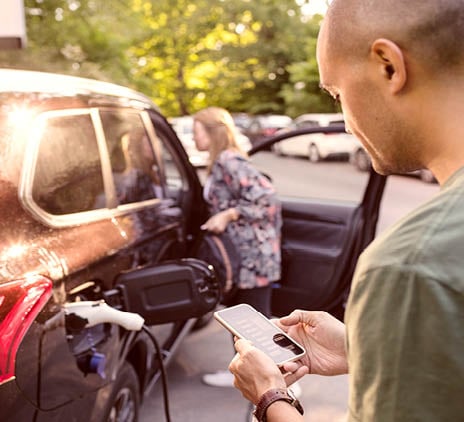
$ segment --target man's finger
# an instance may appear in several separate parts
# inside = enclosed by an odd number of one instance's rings
[[[287,374],[284,377],[287,386],[289,386],[303,377],[309,373],[309,370],[307,366],[301,366],[297,371],[293,373]]]
[[[295,310],[289,315],[285,317],[280,318],[280,323],[287,326],[294,325],[301,323],[306,324],[312,327],[316,326],[326,319],[329,314],[325,312],[319,311],[313,311]]]
[[[250,341],[243,339],[238,339],[235,343],[235,348],[237,352],[241,355],[242,355],[251,350],[253,347],[252,343]]]
[[[292,373],[298,370],[302,365],[302,363],[300,362],[287,362],[283,364],[284,373]]]
[[[295,325],[301,322],[307,322],[308,316],[304,315],[309,311],[295,310],[292,313],[287,316],[280,318],[279,321],[282,325]]]

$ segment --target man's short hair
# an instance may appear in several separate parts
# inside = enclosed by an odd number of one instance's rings
[[[417,60],[432,71],[441,71],[464,65],[464,0],[333,0],[327,14],[330,20],[330,41],[341,54],[368,55],[371,43],[378,38],[386,38],[394,42],[405,51],[409,52]]]

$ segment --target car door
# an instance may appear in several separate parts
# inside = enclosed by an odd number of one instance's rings
[[[55,109],[39,113],[29,124],[30,130],[25,137],[27,144],[18,196],[22,207],[17,220],[17,239],[30,246],[25,251],[27,258],[17,271],[42,274],[53,280],[53,294],[37,321],[41,323],[31,327],[18,354],[22,365],[18,365],[17,382],[22,392],[36,408],[37,414],[51,412],[57,419],[64,418],[81,406],[81,417],[89,419],[95,391],[110,383],[111,379],[100,373],[90,371],[89,359],[95,356],[107,362],[105,369],[107,375],[114,368],[119,358],[116,352],[119,344],[117,328],[102,325],[75,333],[65,316],[65,304],[80,298],[85,301],[83,286],[97,283],[88,269],[97,261],[109,267],[109,251],[116,251],[127,243],[111,219],[105,203],[107,198],[100,157],[98,139],[94,124],[96,110],[83,107],[84,103],[74,103],[76,108],[56,107],[58,103],[62,105],[68,104],[64,98],[54,101]],[[116,262],[113,271],[120,271],[124,268],[125,262]]]
[[[98,390],[103,391],[113,380],[109,374],[116,374],[121,360],[128,351],[132,334],[124,336],[115,324],[99,324],[91,328],[73,327],[60,311],[74,301],[98,300],[113,287],[118,275],[136,268],[166,260],[185,256],[187,235],[186,227],[190,222],[195,181],[184,167],[188,165],[188,159],[172,145],[178,140],[157,135],[165,121],[155,113],[153,120],[146,110],[106,105],[102,107],[60,109],[42,113],[37,120],[37,126],[41,128],[30,141],[23,179],[21,195],[28,210],[47,225],[34,231],[48,255],[37,259],[45,268],[53,268],[59,281],[55,283],[53,301],[47,313],[54,322],[39,336],[31,337],[36,343],[32,349],[40,350],[40,376],[36,376],[38,393],[29,387],[25,393],[31,401],[36,400],[41,410],[55,412],[57,420],[83,404],[86,412],[92,412],[92,403]],[[174,327],[169,333],[171,343],[177,341],[178,327]],[[18,383],[23,386],[28,378],[20,367]],[[164,350],[170,350],[170,344],[163,344]],[[83,418],[89,420],[90,416],[82,412]]]
[[[292,156],[280,156],[278,146],[268,151],[270,145],[276,144],[285,139],[285,143],[298,142],[303,134],[322,132],[329,133],[345,131],[343,126],[325,128],[304,128],[280,134],[262,141],[250,151],[252,161],[261,171],[270,176],[276,188],[282,204],[283,223],[282,232],[282,279],[274,285],[272,303],[273,315],[280,316],[286,314],[295,309],[322,310],[330,312],[339,318],[343,317],[345,304],[349,291],[352,277],[358,257],[363,250],[374,238],[386,177],[380,175],[372,170],[361,177],[346,160],[333,160],[325,162],[312,163],[307,158]]]

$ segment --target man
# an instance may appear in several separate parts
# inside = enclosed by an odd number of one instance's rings
[[[383,174],[406,172],[423,168],[429,168],[442,186],[436,197],[401,220],[375,240],[359,258],[345,315],[345,325],[325,313],[297,311],[277,323],[307,348],[307,355],[302,362],[285,365],[286,379],[266,356],[243,339],[236,342],[237,354],[230,364],[236,386],[247,399],[258,405],[256,413],[259,420],[292,422],[304,419],[283,392],[274,392],[308,373],[330,375],[350,372],[349,421],[456,421],[464,419],[464,0],[333,0],[321,28],[317,53],[322,87],[341,103],[347,127],[363,144],[371,156],[375,170]]]

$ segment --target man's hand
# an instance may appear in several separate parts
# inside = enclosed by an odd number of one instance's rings
[[[287,384],[291,384],[302,376],[298,371],[301,366],[308,366],[310,374],[329,375],[338,375],[347,373],[348,369],[345,345],[345,341],[346,333],[344,324],[326,312],[295,310],[289,315],[273,322],[286,332],[299,343],[303,346],[306,351],[306,355],[297,362],[289,362],[284,365],[284,369],[290,373],[286,375]]]
[[[232,360],[229,366],[229,369],[235,377],[234,384],[237,389],[239,389],[244,397],[256,405],[263,394],[270,389],[275,388],[287,388],[286,382],[279,368],[271,358],[263,352],[255,347],[247,340],[239,339],[235,342],[235,347],[238,352]],[[307,368],[299,368],[302,377],[307,372]]]

